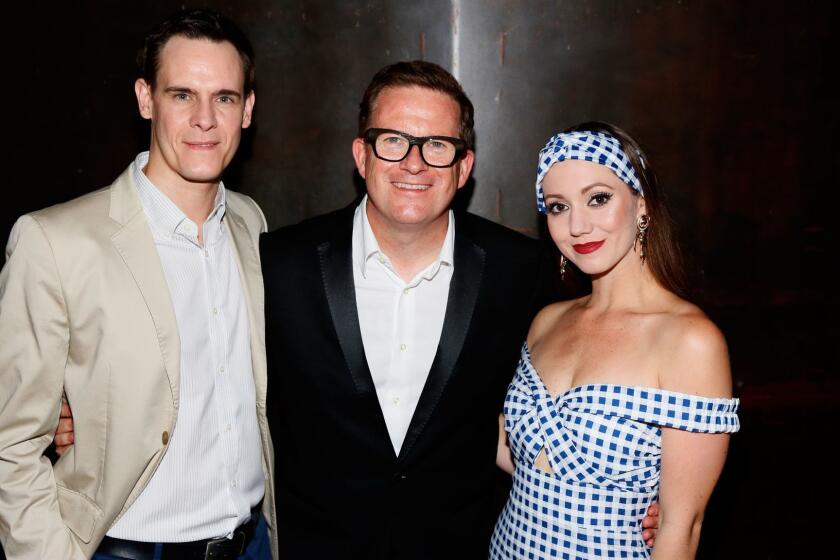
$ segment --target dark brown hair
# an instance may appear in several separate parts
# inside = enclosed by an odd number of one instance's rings
[[[458,103],[460,110],[459,135],[466,143],[469,149],[474,149],[474,110],[471,102],[456,79],[447,71],[439,65],[430,62],[415,60],[416,61],[399,62],[385,67],[378,71],[366,89],[360,104],[358,123],[358,134],[360,138],[368,128],[368,122],[375,107],[376,100],[383,90],[390,87],[411,86],[417,86],[440,92],[450,96]]]
[[[244,76],[244,94],[250,93],[255,87],[255,57],[252,45],[243,32],[229,19],[214,11],[202,9],[178,12],[157,25],[145,38],[144,45],[138,54],[137,61],[141,77],[154,88],[158,71],[160,67],[160,54],[167,42],[176,35],[191,39],[203,39],[218,43],[229,42],[237,51],[241,60]]]
[[[591,121],[574,126],[563,132],[603,132],[618,140],[624,152],[631,162],[642,187],[646,208],[646,212],[650,219],[650,224],[647,230],[645,253],[645,262],[656,280],[664,287],[684,299],[688,295],[685,267],[682,254],[675,236],[674,226],[667,207],[663,198],[663,194],[649,160],[635,139],[622,129],[614,125],[598,121]],[[640,196],[635,190],[631,189],[633,195]]]

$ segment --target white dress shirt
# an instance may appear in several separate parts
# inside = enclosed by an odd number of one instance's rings
[[[367,361],[394,450],[399,453],[438,348],[444,321],[450,284],[454,268],[454,214],[449,212],[448,229],[438,258],[407,283],[394,270],[389,258],[381,250],[367,218],[367,196],[356,209],[354,218],[352,255],[356,300],[362,338]]]
[[[140,200],[155,242],[174,308],[180,341],[180,396],[175,427],[160,465],[139,497],[107,533],[111,537],[150,542],[184,542],[231,535],[236,527],[250,518],[250,509],[262,499],[264,492],[260,438],[256,415],[256,400],[250,349],[249,319],[238,267],[225,221],[225,193],[223,185],[219,185],[214,209],[203,225],[203,245],[198,242],[198,228],[175,204],[152,184],[142,171],[149,158],[145,151],[136,158],[132,169]]]

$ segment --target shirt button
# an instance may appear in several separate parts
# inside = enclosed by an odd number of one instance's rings
[[[400,398],[398,397],[394,397],[392,400],[393,404],[395,405],[399,404],[400,400]]]
[[[220,374],[221,373],[224,373],[225,371],[224,365],[223,367],[222,365],[219,369]]]
[[[406,349],[406,344],[402,344],[401,343],[400,348],[401,351],[405,351]]]
[[[216,307],[215,306],[212,310],[213,316],[218,315],[218,308]]]
[[[410,291],[407,287],[406,289],[403,290],[403,294],[406,295],[408,295]]]
[[[226,431],[231,431],[232,427],[231,428],[231,424],[227,424],[226,429]]]
[[[380,263],[385,263],[386,260],[384,256],[379,254],[378,259]]]
[[[163,445],[167,445],[169,440],[169,435],[168,431],[164,431],[163,430],[161,439]]]
[[[205,257],[209,257],[209,252],[206,248],[204,251],[204,255]]]
[[[235,488],[237,485],[236,481],[234,480],[235,481],[231,481],[231,486]]]

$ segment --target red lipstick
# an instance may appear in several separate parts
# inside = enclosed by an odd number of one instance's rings
[[[575,251],[580,254],[588,254],[593,252],[597,250],[604,244],[604,240],[599,241],[572,245]]]

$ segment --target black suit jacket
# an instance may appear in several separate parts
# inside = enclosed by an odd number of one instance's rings
[[[357,312],[352,267],[352,236],[353,206],[261,236],[261,250],[265,286],[268,365],[268,416],[275,445],[276,494],[281,558],[394,559],[485,558],[496,513],[493,501],[498,418],[530,321],[546,297],[546,262],[537,242],[472,214],[455,215],[454,269],[440,344],[399,455],[394,453],[364,353]]]

